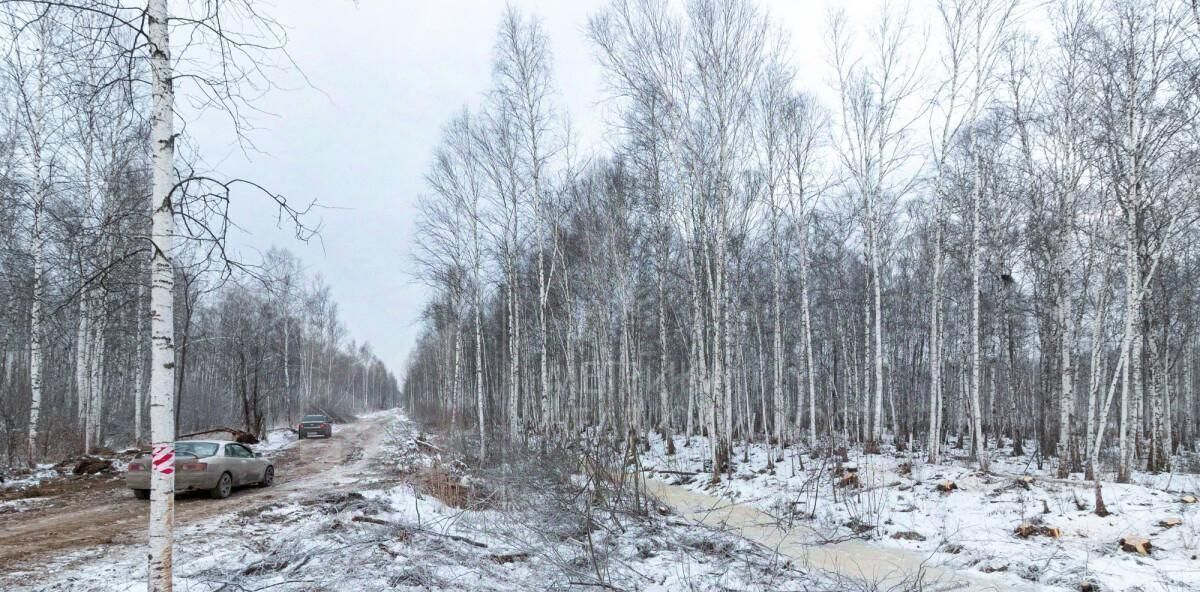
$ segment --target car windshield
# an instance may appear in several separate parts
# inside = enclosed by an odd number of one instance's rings
[[[216,455],[218,445],[214,443],[185,441],[176,443],[175,447],[177,455],[187,454],[202,458]]]
[[[311,422],[322,422],[326,421],[326,417],[321,415],[308,415],[303,417],[302,421]]]

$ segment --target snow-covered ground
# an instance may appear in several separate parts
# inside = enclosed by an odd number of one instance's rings
[[[1183,496],[1200,492],[1200,477],[1194,474],[1157,475],[1135,474],[1132,484],[1104,483],[1103,494],[1110,516],[1102,518],[1093,514],[1094,490],[1081,474],[1066,480],[1054,479],[1050,467],[1041,472],[1028,458],[1001,454],[994,457],[991,475],[980,474],[961,456],[937,465],[925,464],[921,455],[852,453],[844,468],[855,468],[861,486],[840,487],[836,459],[797,457],[798,450],[786,450],[773,471],[768,470],[769,448],[759,445],[735,446],[735,473],[714,486],[705,475],[656,474],[667,483],[752,506],[786,523],[802,524],[810,530],[814,545],[860,536],[877,547],[909,550],[935,564],[958,570],[1007,590],[1079,590],[1084,581],[1105,590],[1200,590],[1200,505],[1182,502]],[[643,462],[648,467],[683,472],[702,472],[708,444],[704,438],[676,439],[676,456],[666,456],[664,442],[655,435]],[[1150,539],[1153,548],[1147,556],[1121,551],[1118,541],[1127,535]],[[1022,523],[1053,528],[1060,535],[1020,537],[1015,532]],[[951,480],[957,488],[947,493],[937,491],[937,484]]]
[[[695,590],[839,590],[837,583],[777,562],[769,552],[743,540],[669,515],[642,517],[599,512],[591,516],[556,513],[553,492],[524,491],[501,504],[493,497],[466,505],[428,486],[433,474],[454,488],[496,490],[483,476],[472,475],[436,442],[418,445],[413,425],[397,411],[371,419],[389,428],[380,443],[346,444],[358,452],[345,455],[345,463],[303,489],[256,495],[239,505],[238,494],[226,501],[229,511],[178,528],[174,562],[177,591],[253,590],[484,590],[611,589],[656,591]],[[141,543],[115,539],[112,544],[76,549],[0,579],[6,590],[73,591],[144,591],[145,557]],[[304,453],[309,446],[295,447],[294,439],[280,432],[255,448],[265,452],[294,447],[290,454]]]
[[[23,489],[29,487],[35,486],[46,480],[61,476],[59,472],[53,464],[38,464],[34,470],[30,471],[24,471],[11,475],[5,476],[4,480],[0,483],[0,491],[12,489]]]
[[[298,442],[298,435],[293,429],[285,427],[269,430],[259,443],[251,446],[255,452],[268,453],[273,453],[287,448]],[[335,423],[334,430],[335,435],[340,429]]]

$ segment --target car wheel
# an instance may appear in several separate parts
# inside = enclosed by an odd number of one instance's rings
[[[232,490],[232,476],[228,473],[223,473],[220,478],[216,486],[209,491],[211,497],[215,499],[223,499],[228,497]]]
[[[272,485],[275,477],[274,472],[273,466],[269,466],[265,469],[263,477],[259,484],[260,486],[264,487],[268,487]]]
[[[133,491],[136,499],[143,500],[150,500],[150,489],[134,489]]]

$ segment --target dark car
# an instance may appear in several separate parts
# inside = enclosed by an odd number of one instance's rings
[[[333,424],[332,420],[328,416],[322,415],[305,415],[298,426],[298,435],[301,440],[315,435],[319,435],[328,438],[332,436]]]

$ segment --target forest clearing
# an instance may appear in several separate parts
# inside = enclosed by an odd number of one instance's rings
[[[1200,588],[1200,0],[811,0],[480,0],[263,3],[255,0],[0,0],[0,540],[0,584],[31,590],[603,590],[1025,590],[1143,592]]]

